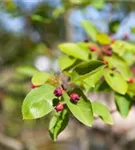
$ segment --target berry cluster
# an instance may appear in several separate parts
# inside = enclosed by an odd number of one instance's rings
[[[80,100],[80,96],[76,93],[72,93],[71,95],[70,93],[70,101],[74,103],[76,103]],[[63,94],[63,89],[59,87],[58,87],[53,91],[55,92],[53,92],[56,97],[58,98],[62,96]],[[63,102],[59,101],[57,105],[55,106],[55,110],[58,112],[62,111],[64,109],[64,105]]]

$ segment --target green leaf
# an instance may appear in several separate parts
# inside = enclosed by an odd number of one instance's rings
[[[33,67],[29,66],[20,66],[22,67],[18,67],[16,71],[17,71],[17,73],[30,77],[32,77],[37,71],[37,69]]]
[[[99,33],[99,35],[98,33],[96,38],[98,42],[102,45],[107,45],[111,44],[111,40],[109,36],[108,35],[103,33]]]
[[[113,121],[110,113],[107,107],[101,103],[97,101],[94,101],[92,104],[93,113],[96,115],[99,115],[104,122],[111,125],[113,124]]]
[[[92,1],[92,4],[91,5],[97,9],[102,9],[103,8],[105,4],[105,0],[96,0]]]
[[[126,52],[131,52],[135,53],[135,44],[134,44],[127,42],[118,40],[114,42],[111,46],[114,52],[121,56]]]
[[[81,63],[81,64],[76,66],[71,74],[71,79],[73,82],[80,81],[81,81],[91,76],[95,73],[101,68],[104,68],[105,66],[101,61],[97,61],[93,60],[92,61]]]
[[[67,109],[65,109],[61,112],[57,112],[53,117],[50,122],[49,127],[49,132],[51,137],[55,142],[57,140],[57,136],[65,129],[68,123],[69,119],[69,114]]]
[[[106,81],[113,90],[121,94],[125,94],[127,91],[128,86],[127,83],[122,76],[122,74],[121,76],[118,72],[110,70],[106,70],[105,74],[104,75]]]
[[[132,27],[131,30],[132,33],[135,34],[135,27]]]
[[[103,66],[104,65],[103,62],[99,61],[97,61],[93,60],[93,61],[86,62],[79,64],[81,65],[76,66],[74,70],[72,71],[74,71],[79,75],[84,75],[89,73],[95,70],[99,67]]]
[[[130,70],[128,65],[123,58],[117,55],[113,55],[112,57],[107,57],[104,59],[108,61],[109,64],[110,62],[113,66],[114,68],[115,66],[116,70],[118,70],[122,76],[123,76],[125,80],[128,80],[129,79],[131,75]]]
[[[51,112],[53,110],[52,101],[55,97],[53,93],[54,89],[54,87],[48,84],[46,84],[38,88],[36,88],[30,91],[30,92],[26,97],[23,102],[22,109],[23,119],[34,119],[42,117],[47,114]]]
[[[97,68],[95,72],[90,74],[89,74],[88,78],[85,78],[84,81],[83,79],[84,85],[86,88],[95,87],[96,83],[101,80],[100,79],[104,74],[104,66],[100,66],[102,67]]]
[[[65,44],[60,44],[59,46],[60,50],[68,55],[72,56],[81,60],[83,60],[87,61],[89,57],[89,52],[81,48],[79,48],[81,47],[76,44],[72,43],[63,43]]]
[[[92,22],[88,20],[85,20],[81,22],[83,28],[84,28],[86,32],[93,41],[96,41],[96,36],[98,31],[96,27]]]
[[[131,98],[127,95],[122,96],[124,95],[117,95],[119,94],[115,95],[115,102],[118,109],[122,117],[127,117],[128,114],[130,110],[132,102]]]
[[[32,83],[35,85],[41,85],[45,84],[45,83],[49,78],[50,77],[49,73],[48,73],[41,71],[39,72],[38,72],[35,74],[34,75],[32,78]]]
[[[63,70],[69,67],[75,63],[76,59],[72,57],[66,56],[68,55],[64,55],[62,56],[58,59],[58,62],[61,69],[62,70]]]
[[[90,100],[87,99],[87,98],[80,89],[75,89],[75,90],[71,92],[76,93],[78,93],[80,96],[80,100],[75,104],[70,101],[70,98],[67,93],[64,93],[63,96],[64,100],[66,103],[68,107],[72,113],[79,121],[88,126],[92,126],[93,121],[93,117],[92,108]]]

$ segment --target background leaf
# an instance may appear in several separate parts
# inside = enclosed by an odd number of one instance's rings
[[[85,20],[81,22],[82,25],[86,32],[93,41],[96,41],[97,29],[95,25],[89,20]]]
[[[108,124],[112,125],[113,123],[113,121],[110,113],[107,107],[101,103],[97,101],[93,101],[95,102],[92,102],[92,105],[93,113],[100,116],[103,121]]]
[[[88,126],[92,126],[93,121],[93,117],[92,108],[90,100],[87,99],[87,98],[80,89],[77,89],[71,92],[76,93],[78,93],[80,95],[80,99],[77,104],[72,103],[70,100],[70,98],[67,93],[64,93],[63,97],[68,107],[74,116],[75,117],[81,122],[86,125]]]
[[[31,91],[30,92],[26,97],[23,102],[22,109],[23,119],[34,119],[42,117],[47,114],[53,110],[52,101],[55,97],[53,93],[54,89],[54,87],[48,84],[44,85],[40,87],[36,88]]]
[[[58,135],[64,130],[68,123],[69,119],[69,114],[67,109],[65,109],[61,112],[56,112],[56,113],[51,120],[49,126],[49,132],[51,137],[55,142],[56,140]]]

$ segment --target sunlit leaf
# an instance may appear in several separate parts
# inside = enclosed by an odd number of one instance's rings
[[[81,48],[76,44],[72,43],[63,43],[65,44],[60,44],[59,46],[60,50],[68,55],[75,57],[73,58],[78,58],[78,59],[87,61],[89,56],[89,52]]]
[[[102,45],[107,45],[111,44],[111,40],[109,36],[107,34],[103,33],[98,33],[96,37],[97,41],[98,42]]]
[[[32,83],[35,85],[42,85],[48,80],[50,76],[49,73],[48,73],[41,71],[39,72],[38,72],[35,74],[34,75],[32,78]]]
[[[70,57],[66,55],[62,55],[58,60],[60,68],[62,69],[60,70],[63,70],[69,67],[75,63],[76,59],[72,57]]]
[[[64,100],[66,103],[68,107],[74,116],[75,117],[81,122],[86,125],[88,126],[92,126],[93,121],[93,117],[92,108],[90,100],[87,99],[87,98],[80,89],[77,89],[71,92],[78,93],[80,96],[80,100],[75,104],[70,101],[70,98],[67,93],[64,93],[63,96]]]
[[[40,87],[36,88],[31,91],[30,92],[26,97],[23,102],[22,109],[23,119],[34,119],[42,117],[47,114],[51,112],[53,110],[52,101],[55,97],[53,93],[54,89],[54,87],[48,84],[47,84],[45,85],[44,85]]]
[[[106,106],[101,103],[97,101],[96,101],[92,103],[92,107],[93,111],[94,114],[100,116],[103,121],[108,124],[112,125],[113,124],[113,120],[112,119],[111,114]]]
[[[127,83],[122,76],[121,74],[116,71],[108,70],[107,69],[104,75],[106,81],[113,90],[121,94],[125,94],[127,91],[128,87]]]
[[[122,117],[127,117],[128,114],[130,110],[132,102],[131,98],[127,95],[122,96],[124,95],[117,95],[119,94],[115,95],[115,102],[120,113]]]

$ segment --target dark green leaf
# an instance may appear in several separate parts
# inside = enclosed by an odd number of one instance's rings
[[[34,119],[42,117],[47,114],[53,110],[52,101],[55,97],[53,93],[54,89],[54,87],[48,84],[46,84],[38,88],[36,88],[30,91],[30,92],[26,97],[23,102],[22,109],[23,119]]]
[[[53,117],[50,122],[49,127],[49,132],[51,137],[55,142],[56,140],[58,135],[64,130],[68,123],[69,119],[69,114],[67,109],[65,109],[61,112],[57,112]]]
[[[99,61],[88,61],[90,62],[85,62],[81,64],[74,68],[76,69],[72,70],[74,71],[79,75],[84,75],[89,73],[95,70],[99,67],[103,66],[104,65],[103,62]]]
[[[93,121],[93,117],[92,108],[90,100],[87,99],[87,98],[80,89],[77,89],[71,92],[76,93],[78,93],[80,95],[80,99],[77,104],[72,103],[70,100],[70,98],[67,93],[64,93],[63,97],[68,107],[72,113],[79,121],[88,126],[92,126]]]
[[[110,113],[107,107],[101,103],[97,101],[93,102],[92,105],[93,113],[100,116],[103,121],[108,124],[112,125],[113,123],[113,121]]]

